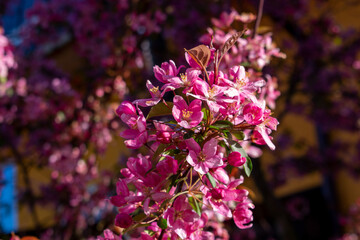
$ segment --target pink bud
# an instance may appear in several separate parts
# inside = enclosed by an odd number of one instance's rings
[[[223,199],[225,195],[225,193],[224,189],[218,188],[213,188],[212,190],[211,188],[211,192],[210,190],[212,198],[218,200]]]
[[[238,167],[244,165],[246,161],[246,158],[241,156],[242,155],[238,152],[231,152],[228,157],[228,163],[233,166]]]
[[[115,219],[115,225],[122,228],[128,228],[132,223],[133,222],[131,217],[129,217],[131,216],[125,213],[121,213],[117,214],[117,215]]]

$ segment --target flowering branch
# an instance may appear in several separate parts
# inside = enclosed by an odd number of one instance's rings
[[[121,133],[127,147],[131,149],[138,149],[146,146],[149,150],[148,156],[140,154],[127,160],[127,168],[120,170],[123,176],[117,183],[117,195],[110,198],[110,202],[120,210],[115,220],[115,225],[124,229],[123,234],[133,231],[140,227],[145,227],[145,231],[141,235],[159,239],[173,237],[198,239],[213,236],[213,233],[202,230],[208,221],[217,221],[214,211],[226,218],[232,218],[240,229],[251,227],[252,215],[251,209],[255,207],[248,197],[248,192],[245,188],[237,189],[243,181],[243,176],[230,177],[226,169],[241,168],[248,177],[252,170],[252,161],[243,147],[245,142],[251,141],[255,143],[268,145],[271,149],[275,148],[269,135],[276,128],[278,121],[271,116],[271,110],[266,107],[263,79],[256,78],[252,70],[246,71],[241,62],[237,65],[222,67],[222,59],[229,59],[229,51],[243,35],[245,30],[229,37],[222,46],[216,48],[206,45],[200,45],[184,52],[189,67],[185,67],[184,73],[179,73],[184,66],[177,67],[173,61],[166,62],[154,67],[155,78],[162,83],[162,87],[154,85],[148,80],[146,85],[152,98],[136,100],[132,102],[124,101],[115,112],[129,128]],[[168,92],[174,92],[173,102],[164,102],[163,95]],[[146,117],[139,107],[151,107]]]

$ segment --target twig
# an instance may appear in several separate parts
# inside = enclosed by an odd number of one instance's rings
[[[255,25],[254,30],[252,34],[252,38],[254,38],[259,27],[263,12],[264,0],[260,0],[259,5],[258,12]]]

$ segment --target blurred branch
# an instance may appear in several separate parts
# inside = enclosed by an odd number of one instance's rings
[[[36,204],[36,197],[34,192],[32,188],[32,184],[31,179],[29,175],[29,170],[24,161],[23,157],[11,141],[10,141],[9,145],[10,145],[11,150],[15,158],[16,162],[21,170],[23,179],[25,186],[26,190],[25,188],[24,200],[28,203],[31,214],[36,228],[40,228],[40,222],[35,208]]]
[[[296,238],[293,228],[290,222],[283,206],[281,202],[274,195],[274,193],[265,178],[265,174],[262,170],[261,166],[260,159],[253,159],[253,168],[254,170],[252,176],[258,188],[262,195],[263,199],[263,203],[270,216],[275,219],[271,219],[274,223],[280,238],[281,239],[291,240],[295,240]]]
[[[254,28],[254,30],[252,34],[252,38],[254,38],[258,29],[260,25],[261,20],[263,12],[264,0],[260,0],[258,10],[256,21]]]

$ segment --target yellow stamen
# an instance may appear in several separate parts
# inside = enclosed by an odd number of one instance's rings
[[[149,90],[150,91],[155,94],[157,91],[158,93],[159,87],[158,85],[158,87],[154,87]]]
[[[212,99],[215,93],[215,86],[211,88],[210,88],[208,92],[210,100],[211,99]]]
[[[182,110],[182,114],[184,119],[186,119],[190,118],[193,112],[192,111]]]
[[[206,155],[201,151],[198,156],[198,159],[200,162],[204,162],[206,158]]]
[[[180,76],[183,82],[187,81],[187,75],[182,73],[181,72]]]
[[[238,89],[241,88],[246,85],[246,81],[245,83],[244,79],[236,79],[236,84]]]

